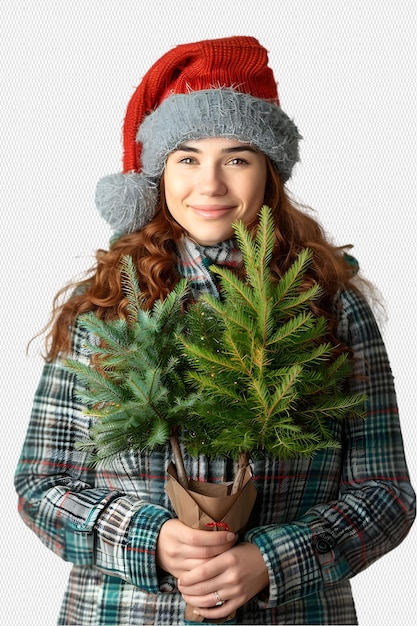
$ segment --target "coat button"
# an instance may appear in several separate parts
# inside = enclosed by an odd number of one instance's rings
[[[315,543],[317,551],[321,554],[323,554],[329,552],[333,549],[335,543],[333,538],[329,537],[320,537],[316,539]]]

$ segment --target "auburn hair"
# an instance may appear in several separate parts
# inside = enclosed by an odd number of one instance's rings
[[[184,230],[170,215],[165,201],[164,180],[162,175],[157,210],[151,222],[139,231],[121,236],[111,244],[109,250],[97,249],[95,265],[84,280],[68,285],[59,291],[54,298],[51,319],[46,328],[46,361],[51,362],[61,353],[68,353],[71,348],[71,330],[78,316],[89,311],[95,311],[99,319],[108,320],[127,316],[127,300],[123,292],[120,268],[121,258],[130,254],[137,269],[139,283],[145,307],[150,309],[156,300],[165,298],[180,279],[176,269],[176,244],[184,234]],[[275,247],[271,267],[272,275],[278,280],[294,261],[301,250],[307,247],[313,252],[313,259],[304,277],[305,287],[318,283],[322,288],[322,296],[310,306],[316,314],[323,315],[330,320],[330,339],[337,344],[333,334],[335,323],[333,308],[334,297],[338,291],[349,287],[355,289],[351,282],[353,274],[351,266],[347,263],[342,248],[336,247],[328,241],[320,224],[289,196],[271,162],[267,158],[268,172],[264,201],[273,211],[275,226]],[[257,218],[248,227],[252,235],[256,232]],[[67,295],[69,290],[73,292],[61,303],[63,296]]]

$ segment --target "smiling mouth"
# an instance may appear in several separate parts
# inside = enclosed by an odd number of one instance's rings
[[[214,205],[191,205],[191,207],[195,213],[203,217],[212,218],[220,217],[226,214],[235,208],[234,206]]]

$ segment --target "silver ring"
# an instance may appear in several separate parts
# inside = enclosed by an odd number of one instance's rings
[[[213,592],[216,600],[216,604],[215,605],[216,607],[221,606],[224,604],[224,601],[222,601],[217,591],[215,591]]]

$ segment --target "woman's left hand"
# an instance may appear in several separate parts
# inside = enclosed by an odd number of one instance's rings
[[[232,613],[267,586],[269,582],[268,572],[262,556],[256,545],[244,542],[236,545],[227,551],[213,558],[205,564],[196,567],[190,571],[183,574],[178,581],[178,587],[185,601],[196,608],[196,613],[207,619],[218,619],[225,618]],[[222,602],[220,606],[215,605]]]

